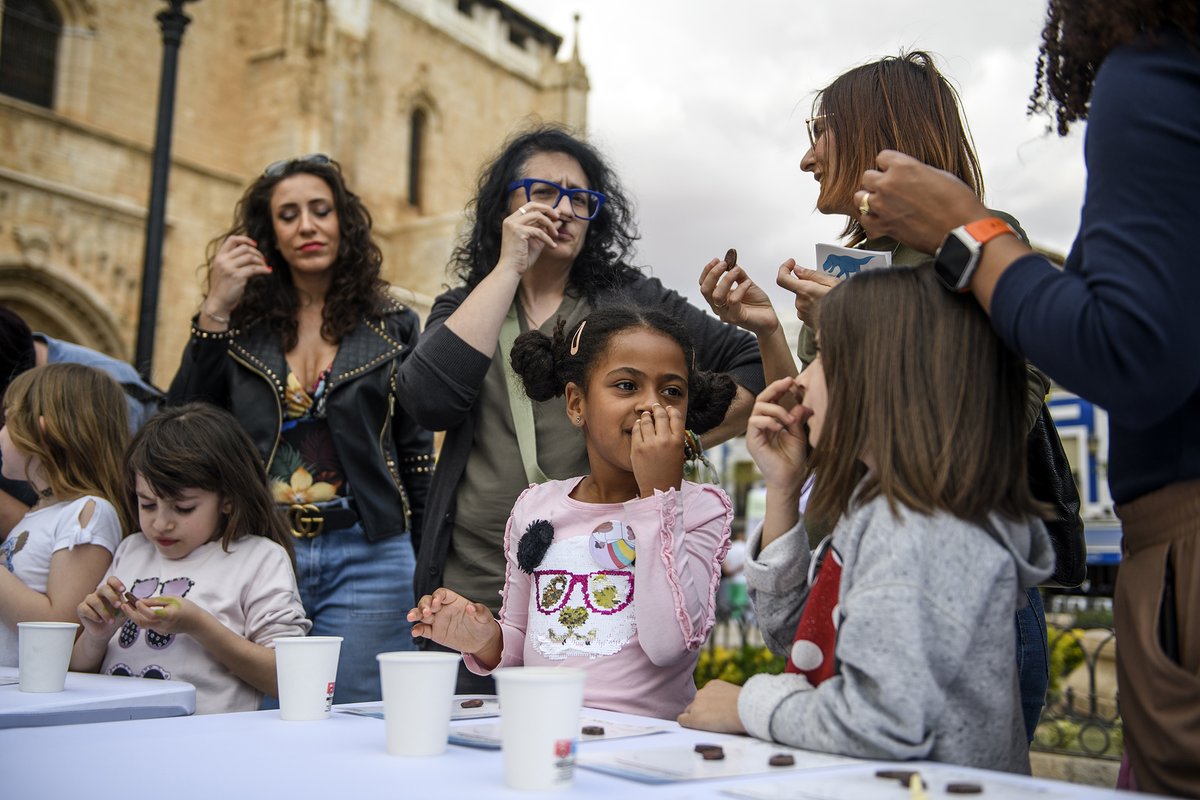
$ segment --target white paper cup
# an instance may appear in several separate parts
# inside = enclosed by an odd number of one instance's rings
[[[446,750],[452,703],[461,656],[457,653],[434,651],[378,653],[386,734],[386,749],[389,754],[399,756],[438,756]]]
[[[504,781],[509,788],[520,790],[544,790],[569,788],[573,779],[576,745],[580,732],[580,716],[586,672],[577,668],[537,667],[512,667],[494,671],[499,699]]]
[[[281,720],[306,721],[326,719],[330,717],[342,637],[338,636],[311,636],[307,637],[283,637],[274,639]]]
[[[25,692],[50,693],[63,691],[78,624],[61,622],[19,622],[18,626],[19,644],[19,690]]]

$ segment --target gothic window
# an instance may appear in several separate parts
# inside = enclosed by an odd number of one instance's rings
[[[53,106],[57,52],[63,26],[61,15],[50,0],[3,0],[3,17],[0,21],[0,93],[48,108]]]
[[[410,145],[408,179],[408,201],[411,206],[419,208],[422,200],[422,182],[423,152],[425,147],[428,118],[425,109],[417,108],[412,111],[410,123]]]

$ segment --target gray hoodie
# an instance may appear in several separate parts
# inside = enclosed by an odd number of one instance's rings
[[[837,673],[814,689],[801,674],[757,675],[747,681],[738,700],[739,717],[752,736],[801,748],[872,759],[903,760],[924,759],[1028,774],[1030,767],[1019,696],[1013,617],[1024,600],[1023,590],[1050,576],[1055,556],[1041,521],[1018,524],[992,517],[998,536],[942,512],[927,517],[900,505],[894,516],[884,498],[878,498],[845,514],[830,536],[843,561],[836,647]],[[745,573],[753,605],[767,645],[778,654],[787,655],[808,593],[809,548],[803,521],[760,552],[761,527],[749,539]]]

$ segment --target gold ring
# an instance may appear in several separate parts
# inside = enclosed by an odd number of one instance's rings
[[[861,216],[866,216],[870,214],[869,201],[869,193],[864,191],[864,195],[860,203],[859,208]]]
[[[713,302],[711,304],[714,310],[721,310],[726,308],[727,303],[719,303]]]
[[[523,206],[519,208],[519,212],[523,215],[527,213],[526,208]]]

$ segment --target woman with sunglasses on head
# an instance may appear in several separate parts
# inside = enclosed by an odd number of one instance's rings
[[[411,606],[415,535],[419,532],[432,464],[432,436],[401,413],[397,403],[398,369],[415,344],[419,329],[417,314],[393,301],[380,274],[382,255],[371,234],[371,216],[359,198],[347,188],[339,165],[322,154],[272,163],[238,201],[231,230],[210,243],[206,293],[168,398],[173,404],[202,399],[232,411],[253,439],[267,467],[274,497],[294,536],[298,583],[314,635],[343,635],[335,699],[339,703],[380,699],[376,653],[413,648],[405,615]]]
[[[848,247],[891,253],[892,266],[932,266],[933,252],[905,245],[886,236],[870,237],[863,226],[864,209],[854,200],[862,171],[874,162],[875,154],[885,146],[908,150],[956,177],[978,198],[983,198],[983,177],[957,93],[926,52],[913,51],[873,61],[846,71],[817,93],[808,127],[810,145],[799,166],[821,184],[816,208],[823,214],[846,216],[842,237]],[[796,376],[796,368],[776,314],[767,296],[739,266],[729,269],[722,261],[712,260],[701,273],[701,290],[720,317],[754,332],[760,339],[768,380]],[[1043,601],[1036,586],[1025,589],[1025,604],[1015,612],[1015,630],[1021,694],[1027,738],[1033,740],[1049,684],[1049,659]],[[796,314],[805,322],[797,347],[800,360],[807,366],[816,358],[816,305],[840,281],[819,270],[804,269],[788,258],[779,268],[777,283],[795,293]],[[1026,366],[1025,424],[1036,444],[1058,435],[1053,426],[1042,428],[1044,398],[1051,384],[1037,369]],[[1054,535],[1071,536],[1080,526],[1078,497],[1072,480],[1068,476],[1053,499],[1040,484],[1033,489],[1041,500],[1054,500],[1061,519],[1049,523]],[[994,210],[992,214],[1018,236],[1026,238],[1015,218]],[[814,546],[826,530],[810,521]]]
[[[440,586],[482,601],[496,613],[505,581],[504,533],[515,500],[532,483],[581,475],[589,470],[583,434],[568,422],[556,401],[530,402],[510,377],[509,352],[517,334],[536,329],[550,336],[561,319],[572,330],[591,311],[619,296],[623,302],[659,308],[684,323],[696,347],[699,370],[729,373],[740,386],[724,421],[704,437],[709,444],[743,433],[755,393],[763,386],[761,363],[753,338],[689,305],[682,296],[628,264],[636,237],[630,204],[610,166],[593,146],[558,127],[544,126],[515,135],[481,174],[470,230],[450,262],[461,284],[436,298],[419,345],[401,369],[401,401],[414,419],[428,428],[446,431],[431,491],[416,573],[417,596],[427,595]],[[462,671],[459,691],[489,691],[490,682]]]

